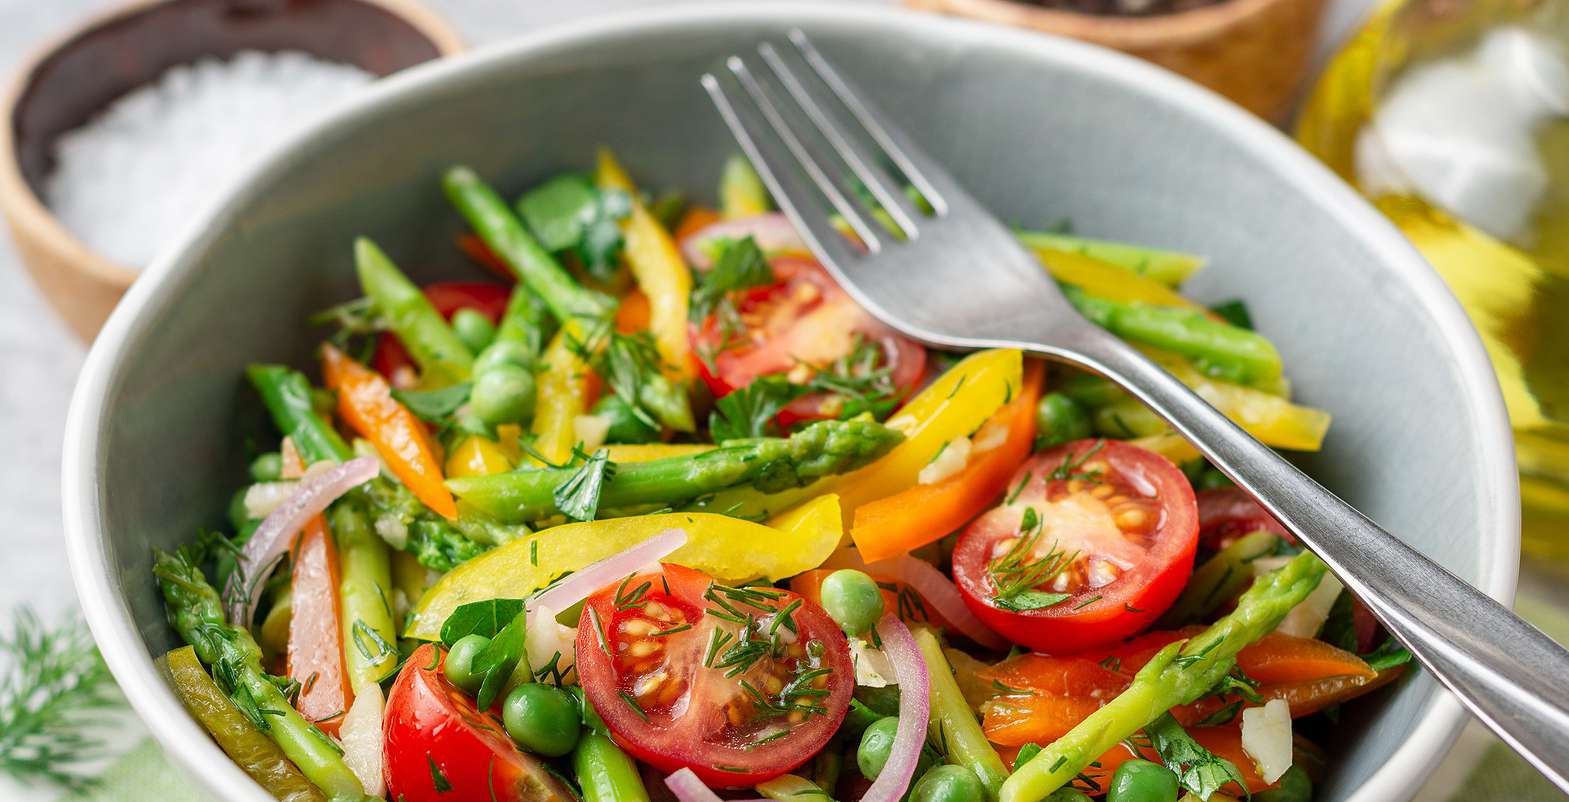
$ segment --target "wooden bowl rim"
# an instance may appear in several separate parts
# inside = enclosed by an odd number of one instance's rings
[[[13,122],[18,104],[41,64],[82,37],[99,28],[142,13],[167,0],[130,0],[122,4],[89,15],[82,23],[45,41],[23,60],[6,90],[0,112],[0,203],[18,234],[16,238],[31,237],[40,240],[74,269],[100,281],[125,289],[140,275],[140,271],[113,261],[93,250],[55,216],[23,176],[17,156]],[[432,44],[441,58],[457,54],[466,49],[462,39],[450,25],[432,11],[408,0],[354,0],[366,5],[374,6],[406,23]]]
[[[1031,5],[1017,0],[918,0],[914,4],[984,21],[1027,27],[1091,41],[1116,48],[1135,50],[1144,48],[1181,46],[1212,39],[1221,32],[1275,6],[1291,3],[1295,0],[1224,0],[1202,7],[1174,13],[1148,16],[1121,16],[1097,15]]]

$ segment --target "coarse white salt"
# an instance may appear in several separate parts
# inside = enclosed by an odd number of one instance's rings
[[[135,269],[147,264],[260,157],[284,137],[308,123],[375,77],[354,66],[321,60],[301,52],[242,51],[228,60],[208,59],[170,69],[156,81],[122,96],[88,123],[61,136],[56,147],[56,167],[45,183],[46,202],[63,224],[103,257]]]

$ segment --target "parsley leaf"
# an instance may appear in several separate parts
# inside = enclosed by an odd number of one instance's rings
[[[424,391],[407,391],[396,389],[391,390],[392,397],[420,418],[430,423],[443,424],[468,400],[472,385],[468,383],[461,383],[439,389]]]
[[[739,240],[727,242],[712,268],[705,274],[699,274],[700,283],[692,292],[689,315],[693,321],[701,322],[711,314],[716,306],[732,292],[752,287],[772,284],[775,280],[773,272],[763,253],[751,236]]]
[[[493,639],[524,607],[524,600],[502,598],[469,603],[458,606],[446,619],[440,633],[441,641],[449,647],[467,635],[476,634]]]
[[[1069,598],[1071,594],[1063,593],[1049,593],[1033,590],[1025,590],[1006,596],[999,596],[994,600],[997,607],[1016,612],[1042,609],[1054,606]]]
[[[490,644],[473,659],[473,672],[484,676],[476,697],[476,704],[480,710],[489,709],[501,693],[519,663],[524,659],[526,646],[526,631],[525,612],[520,609],[513,617],[491,640]]]
[[[746,386],[717,399],[709,423],[710,432],[715,443],[769,436],[774,433],[773,420],[782,408],[804,392],[802,387],[792,384],[783,375],[771,375],[757,378]]]
[[[1411,662],[1412,654],[1391,637],[1372,652],[1361,656],[1374,671],[1383,671]]]
[[[554,498],[557,508],[572,520],[589,521],[596,517],[601,493],[606,482],[614,475],[615,463],[608,459],[609,449],[601,448],[588,457],[578,469],[555,489]]]
[[[1207,800],[1229,782],[1235,782],[1240,786],[1247,787],[1235,764],[1214,754],[1194,740],[1169,713],[1165,713],[1143,729],[1167,767],[1176,775],[1181,786],[1202,800]]]

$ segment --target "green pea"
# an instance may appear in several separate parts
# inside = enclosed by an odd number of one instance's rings
[[[856,762],[863,776],[868,780],[875,780],[888,760],[894,740],[898,723],[898,716],[889,716],[876,721],[863,732],[856,754]]]
[[[282,474],[282,461],[281,454],[277,452],[267,452],[256,457],[249,466],[249,470],[252,480],[259,482],[279,481]]]
[[[659,431],[637,416],[631,406],[618,396],[611,394],[600,399],[592,409],[593,414],[608,418],[610,422],[605,441],[612,443],[647,443],[658,439]]]
[[[537,683],[524,683],[509,693],[503,705],[503,722],[508,733],[514,741],[530,752],[549,757],[559,757],[567,754],[577,745],[582,726],[580,706],[570,694],[554,686]]]
[[[1132,759],[1121,764],[1115,772],[1108,788],[1106,802],[1174,802],[1178,797],[1178,783],[1175,774],[1163,766],[1144,759]]]
[[[481,421],[492,426],[513,423],[522,423],[532,418],[535,401],[536,387],[533,374],[529,369],[513,365],[499,365],[478,377],[470,393],[469,405],[471,410]]]
[[[821,585],[821,605],[848,635],[861,635],[873,629],[884,613],[884,601],[880,589],[874,580],[865,573],[855,569],[843,569],[830,574]]]
[[[1044,395],[1038,403],[1036,414],[1038,448],[1043,449],[1057,446],[1075,440],[1089,437],[1092,431],[1090,415],[1077,401],[1060,392],[1052,392]]]
[[[1063,787],[1058,789],[1044,799],[1043,802],[1091,802],[1091,797],[1080,790],[1068,787]]]
[[[471,634],[460,639],[452,645],[448,652],[444,665],[444,672],[448,680],[455,686],[471,694],[477,692],[483,682],[483,675],[474,672],[474,661],[490,644],[490,638],[477,634]]]
[[[520,367],[530,367],[534,361],[534,355],[526,345],[512,341],[501,341],[492,344],[481,351],[475,360],[473,367],[473,375],[477,377],[484,375],[500,365],[512,365]]]
[[[472,354],[478,354],[485,350],[493,341],[496,335],[496,327],[487,316],[475,309],[469,308],[461,308],[455,313],[450,321],[453,332]]]
[[[1313,796],[1313,784],[1306,771],[1297,765],[1291,765],[1280,778],[1277,787],[1253,795],[1254,802],[1310,802]]]
[[[973,771],[963,766],[949,764],[936,766],[925,772],[914,786],[909,798],[911,802],[971,802],[985,798],[985,788]]]

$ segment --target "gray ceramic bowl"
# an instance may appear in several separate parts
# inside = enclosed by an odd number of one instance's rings
[[[107,660],[135,707],[170,752],[225,801],[265,798],[185,714],[151,659],[175,644],[149,573],[150,549],[177,544],[218,520],[243,471],[237,424],[245,404],[240,369],[251,360],[306,361],[316,337],[304,320],[313,311],[354,294],[349,243],[356,234],[372,235],[421,279],[470,274],[450,245],[459,225],[438,188],[438,172],[455,161],[470,164],[510,193],[556,170],[590,165],[595,143],[610,143],[648,187],[710,188],[723,157],[735,150],[695,80],[719,55],[797,24],[1003,219],[1035,225],[1070,217],[1077,231],[1193,250],[1213,259],[1188,288],[1202,300],[1244,296],[1263,329],[1279,344],[1301,399],[1336,415],[1325,450],[1304,463],[1318,478],[1440,562],[1501,600],[1511,599],[1518,562],[1518,501],[1510,436],[1497,388],[1478,339],[1442,282],[1373,210],[1275,131],[1192,84],[1108,51],[1022,32],[903,13],[822,7],[730,7],[724,12],[681,10],[594,20],[393,77],[342,114],[293,141],[135,285],[99,337],[76,392],[65,448],[64,493],[71,556],[81,600]],[[1462,722],[1461,709],[1426,676],[1419,676],[1346,714],[1340,736],[1328,741],[1336,767],[1318,799],[1378,802],[1408,797],[1441,757]]]

